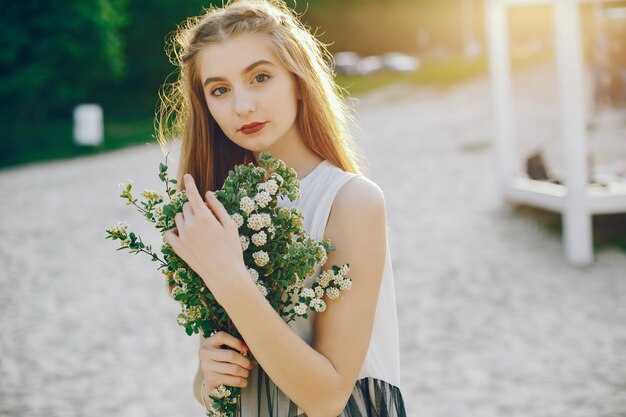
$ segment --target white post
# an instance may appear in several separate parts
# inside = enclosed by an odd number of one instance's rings
[[[560,108],[560,129],[562,148],[564,159],[564,182],[567,188],[567,193],[563,213],[563,238],[565,245],[565,254],[569,261],[577,265],[590,264],[593,260],[591,215],[586,200],[586,189],[588,178],[588,172],[586,154],[586,129],[587,119],[583,86],[583,68],[581,48],[581,39],[578,0],[555,0],[554,13],[554,28]]]
[[[87,146],[97,146],[102,144],[104,132],[103,123],[103,114],[102,107],[97,104],[82,104],[75,107],[73,115],[74,122],[73,129],[74,142],[76,145]]]
[[[508,38],[507,8],[502,0],[487,0],[486,7],[486,18],[488,41],[488,50],[490,73],[493,115],[493,128],[497,167],[501,191],[506,196],[514,176],[517,174],[517,165],[514,158],[514,141],[511,69]]]

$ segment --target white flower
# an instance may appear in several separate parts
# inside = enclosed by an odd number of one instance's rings
[[[348,264],[343,264],[340,270],[340,274],[344,276],[348,274],[349,270],[349,268]]]
[[[231,392],[231,391],[227,389],[224,385],[220,385],[212,390],[210,395],[217,398],[222,398],[230,396]]]
[[[126,231],[129,225],[124,222],[117,222],[116,224],[111,227],[111,230],[115,232],[122,233],[126,234]]]
[[[278,186],[275,180],[274,179],[270,179],[265,183],[266,185],[265,190],[271,194],[274,195],[278,190]]]
[[[182,286],[175,286],[172,290],[170,295],[171,295],[172,298],[174,298],[179,294],[183,294],[186,292],[186,288],[185,288]]]
[[[263,208],[267,206],[268,203],[272,201],[272,198],[270,194],[266,191],[262,191],[255,196],[255,200],[259,207]]]
[[[268,227],[272,226],[271,217],[268,213],[263,213],[259,216],[261,216],[263,227]]]
[[[322,299],[318,298],[314,298],[313,300],[312,298],[310,305],[313,310],[320,313],[325,311],[326,309],[326,304]]]
[[[314,292],[315,290],[315,295],[317,298],[321,298],[323,297],[325,293],[324,289],[320,286],[316,286]]]
[[[197,306],[193,306],[189,307],[188,312],[190,318],[194,320],[197,320],[201,318],[201,306],[199,305],[195,305]]]
[[[237,225],[238,228],[242,226],[244,222],[243,216],[242,215],[238,213],[235,213],[229,216],[234,220],[234,221]]]
[[[252,256],[257,266],[262,266],[266,265],[269,261],[269,255],[264,251],[258,251],[254,253],[253,252]]]
[[[317,248],[317,253],[318,263],[319,265],[323,265],[326,263],[327,259],[327,254],[325,249],[323,245],[319,244]]]
[[[307,309],[307,305],[306,304],[298,303],[294,308],[294,310],[297,315],[301,316],[305,314]]]
[[[316,278],[316,282],[323,288],[325,288],[329,285],[330,281],[333,276],[333,274],[332,270],[325,270]]]
[[[248,227],[253,230],[257,231],[264,227],[264,223],[263,216],[260,214],[253,214],[248,218],[247,225]]]
[[[300,293],[300,297],[307,298],[305,297],[314,298],[315,296],[315,290],[314,290],[311,288],[303,288]]]
[[[183,309],[177,318],[177,322],[181,325],[183,325],[186,323],[197,320],[201,317],[201,310],[199,305],[196,306],[186,307],[183,307]]]
[[[279,186],[284,184],[284,180],[282,176],[280,174],[274,173],[271,175],[271,179],[267,181],[269,184],[269,181],[274,180],[278,183]]]
[[[260,174],[266,175],[266,171],[265,168],[258,166],[254,168],[255,173]]]
[[[241,246],[243,251],[247,250],[247,249],[249,245],[249,238],[246,236],[240,236],[240,240]]]
[[[256,246],[260,246],[264,245],[267,241],[267,237],[264,231],[259,232],[252,235],[252,241]]]
[[[259,276],[258,271],[252,268],[248,268],[248,271],[253,281],[253,282],[257,283]]]
[[[254,201],[250,198],[246,196],[247,197],[243,197],[240,201],[240,205],[239,206],[241,210],[247,214],[251,213],[252,211],[256,209],[256,205]]]
[[[329,299],[334,300],[338,298],[339,296],[339,289],[338,289],[335,287],[331,287],[326,289],[326,295],[327,295]]]
[[[266,297],[268,293],[268,291],[266,287],[260,282],[257,282],[257,287],[264,297]]]
[[[165,223],[161,218],[163,214],[161,206],[158,206],[153,209],[152,213],[153,217],[153,221],[157,222],[157,226],[163,226],[166,224]]]
[[[270,238],[273,239],[275,238],[275,227],[273,225],[268,227],[268,231],[270,234]]]
[[[339,285],[341,290],[350,290],[352,285],[352,283],[351,279],[347,278],[346,278],[342,280]]]
[[[295,207],[291,207],[293,208],[288,209],[288,215],[294,226],[294,227],[301,228],[303,227],[303,224],[304,216],[301,210]]]

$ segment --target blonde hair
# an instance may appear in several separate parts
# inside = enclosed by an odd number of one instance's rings
[[[208,7],[203,15],[187,18],[168,40],[168,58],[180,70],[178,79],[172,85],[164,84],[160,92],[160,105],[155,118],[157,138],[162,150],[166,149],[168,138],[178,137],[182,138],[177,187],[182,188],[182,175],[189,173],[194,177],[197,187],[201,193],[221,187],[228,173],[236,164],[256,162],[253,152],[242,148],[229,140],[212,117],[206,104],[197,59],[198,52],[209,45],[225,41],[232,37],[246,33],[265,33],[268,37],[269,43],[285,67],[296,76],[297,86],[301,95],[297,110],[296,123],[306,146],[322,158],[326,159],[348,172],[361,173],[363,157],[350,134],[349,125],[354,119],[344,99],[343,91],[334,81],[332,65],[334,61],[326,46],[315,38],[281,0],[232,0],[222,8]]]

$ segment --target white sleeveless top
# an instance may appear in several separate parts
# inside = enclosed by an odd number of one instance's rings
[[[369,347],[357,380],[357,384],[342,416],[376,415],[405,416],[404,406],[400,390],[399,342],[395,292],[389,245],[387,240],[385,263]],[[300,208],[304,216],[304,228],[316,241],[322,241],[334,198],[342,186],[351,179],[359,175],[344,171],[328,160],[324,160],[300,181],[301,187],[301,198],[292,202],[285,198],[278,201],[279,206]],[[303,412],[285,396],[256,364],[249,374],[247,387],[242,390],[242,411],[240,415],[244,417],[261,416],[282,417],[301,416]],[[299,317],[287,324],[309,345],[313,345],[315,317],[318,313],[307,310],[308,318]],[[305,281],[305,287],[311,287],[321,270],[321,266],[316,266],[316,273]],[[357,284],[359,278],[348,275],[353,281],[353,286]],[[388,414],[382,414],[384,408]]]

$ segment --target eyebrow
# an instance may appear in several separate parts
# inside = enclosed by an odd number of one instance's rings
[[[242,75],[243,75],[255,68],[257,66],[264,64],[274,65],[273,63],[267,60],[262,59],[253,63],[248,66],[242,71]],[[203,86],[205,86],[214,81],[225,81],[225,78],[221,77],[209,77],[204,81]]]

